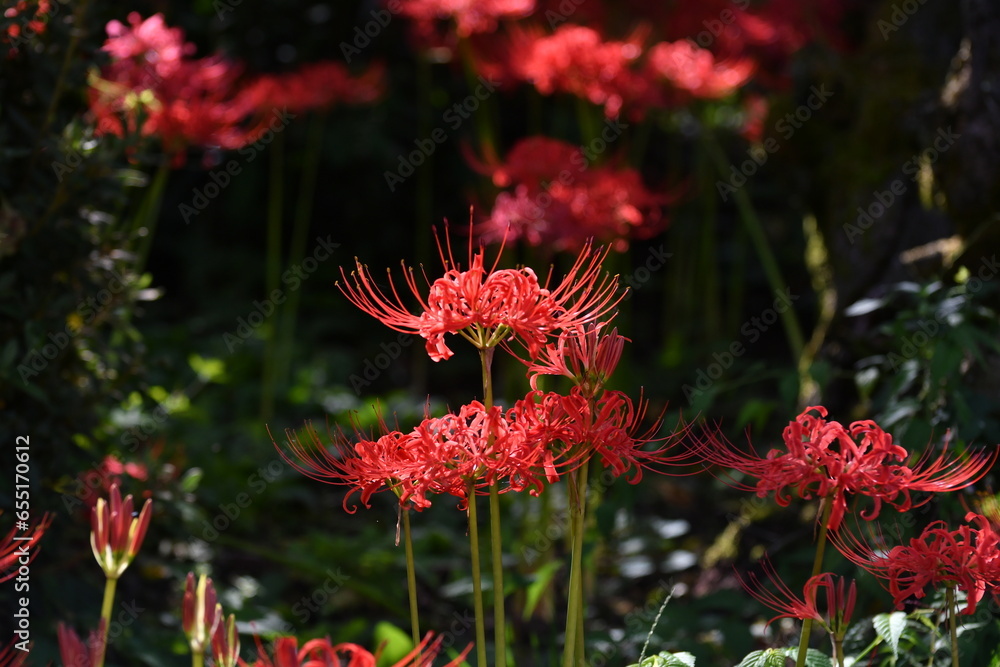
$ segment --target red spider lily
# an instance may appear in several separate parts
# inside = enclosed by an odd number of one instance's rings
[[[216,667],[236,667],[239,661],[240,643],[236,628],[235,615],[230,614],[228,618],[218,623],[212,638],[212,654]],[[219,614],[221,618],[221,605]]]
[[[874,500],[873,507],[859,516],[866,520],[876,519],[884,502],[903,512],[928,502],[930,497],[914,503],[911,492],[944,492],[963,488],[978,481],[989,469],[998,454],[996,450],[987,455],[977,453],[967,459],[949,458],[944,451],[935,459],[925,451],[911,468],[904,463],[911,457],[907,450],[894,442],[891,436],[870,420],[853,422],[846,430],[839,422],[825,420],[828,411],[820,405],[808,408],[786,427],[783,434],[785,449],[771,449],[763,460],[754,454],[734,450],[731,445],[711,435],[698,448],[698,453],[707,461],[739,471],[758,480],[755,486],[736,484],[737,488],[755,491],[760,498],[773,491],[779,505],[786,506],[792,501],[791,490],[806,500],[817,498],[832,504],[827,528],[834,531],[839,528],[847,509],[847,494],[865,496]]]
[[[186,579],[182,607],[182,627],[189,642],[192,652],[198,654],[203,654],[212,642],[223,616],[221,604],[217,603],[217,596],[211,579],[202,574],[198,578],[196,583],[194,574],[189,572]]]
[[[845,589],[846,582],[841,576],[835,581],[831,573],[822,573],[809,578],[803,589],[803,597],[799,598],[779,577],[769,561],[764,560],[763,565],[766,576],[774,584],[776,592],[767,591],[753,572],[749,574],[747,582],[737,575],[742,587],[761,603],[780,613],[768,621],[768,625],[780,618],[812,619],[818,622],[831,634],[837,634],[846,630],[855,606],[856,596],[856,583],[852,580],[849,588]],[[823,616],[818,609],[817,596],[821,589],[825,590],[827,601],[827,617]]]
[[[117,484],[111,484],[110,501],[100,498],[93,509],[91,523],[92,527],[91,538],[92,549],[96,559],[108,578],[117,580],[136,556],[144,538],[151,518],[152,501],[147,499],[138,515],[134,516],[132,495],[127,495],[123,501]]]
[[[22,650],[16,647],[18,643],[16,636],[10,644],[0,649],[0,667],[21,667],[25,662],[29,654],[28,651]]]
[[[513,191],[499,194],[487,219],[476,230],[482,243],[522,239],[531,245],[558,251],[579,251],[591,239],[610,244],[614,250],[621,252],[628,249],[628,239],[649,237],[663,228],[662,207],[674,198],[670,195],[655,194],[646,188],[639,173],[633,169],[614,166],[590,167],[589,161],[580,148],[564,142],[543,137],[530,137],[520,141],[510,149],[505,164],[479,163],[471,155],[469,159],[477,170],[491,175],[496,185],[513,187]]]
[[[57,629],[57,636],[62,662],[65,667],[95,667],[104,655],[104,639],[105,635],[104,628],[105,620],[101,619],[97,629],[91,632],[86,642],[82,641],[71,628],[60,622]]]
[[[664,78],[676,89],[696,98],[722,98],[744,85],[749,80],[755,69],[755,62],[745,57],[731,61],[717,61],[711,52],[700,48],[689,40],[680,40],[676,42],[660,42],[648,50],[646,63],[650,73],[655,76]]]
[[[345,512],[354,513],[357,507],[349,507],[350,498],[355,493],[360,493],[362,504],[369,508],[371,495],[386,487],[401,495],[402,483],[419,464],[407,446],[409,438],[399,431],[391,431],[380,421],[384,435],[374,439],[368,439],[358,434],[357,441],[353,443],[341,432],[336,433],[332,452],[324,443],[311,425],[305,426],[306,440],[300,439],[293,430],[286,430],[288,453],[272,439],[282,457],[298,472],[312,479],[326,483],[346,485],[352,487],[343,500]],[[420,505],[422,499],[409,496],[405,502],[409,502],[418,510],[430,505],[428,501]]]
[[[250,142],[263,128],[264,119],[241,90],[242,67],[219,56],[200,59],[188,59],[195,47],[185,42],[182,30],[167,28],[160,14],[143,20],[137,12],[128,15],[129,27],[113,20],[107,27],[109,38],[102,49],[114,58],[90,84],[90,107],[97,120],[98,133],[123,136],[127,133],[159,137],[166,151],[181,160],[185,148],[192,145],[237,148]]]
[[[345,64],[332,61],[322,61],[305,65],[294,71],[278,75],[264,75],[257,78],[246,87],[244,94],[255,108],[284,108],[295,113],[319,109],[328,109],[336,104],[365,104],[375,102],[385,93],[385,67],[374,66],[357,77],[352,77]]]
[[[42,536],[51,522],[51,516],[45,513],[39,523],[34,526],[29,537],[27,533],[17,536],[18,531],[16,523],[0,543],[0,583],[8,581],[18,575],[19,566],[28,565],[35,557],[39,550],[34,545]]]
[[[445,334],[459,334],[480,349],[487,349],[514,335],[525,346],[530,356],[537,354],[549,335],[561,330],[595,321],[610,312],[620,300],[615,278],[601,275],[601,264],[608,251],[585,246],[568,272],[556,287],[550,289],[551,273],[542,284],[530,268],[497,270],[496,263],[487,271],[484,266],[484,248],[473,253],[470,237],[468,270],[463,270],[455,263],[446,233],[447,257],[439,239],[439,251],[445,271],[444,276],[430,283],[427,297],[421,296],[412,270],[404,267],[406,284],[418,301],[422,313],[414,314],[404,305],[390,273],[389,279],[391,298],[376,285],[367,268],[358,261],[349,281],[342,268],[343,281],[337,285],[352,303],[396,331],[418,334],[427,340],[426,349],[432,360],[438,361],[450,358],[454,352],[445,344]]]
[[[640,76],[633,70],[633,66],[642,53],[643,33],[637,32],[626,41],[606,41],[596,29],[565,23],[548,36],[526,31],[513,33],[509,55],[508,67],[515,78],[532,83],[543,96],[557,92],[565,92],[603,107],[607,118],[618,117],[625,102],[637,96],[636,90],[645,84]]]
[[[537,383],[540,375],[561,375],[572,379],[581,390],[585,396],[592,397],[600,392],[618,364],[625,343],[628,339],[618,334],[616,328],[606,334],[601,334],[602,323],[562,332],[555,342],[547,345],[542,349],[538,358],[529,362],[528,373],[531,388],[537,391]]]
[[[970,512],[965,518],[967,524],[953,530],[943,521],[936,521],[928,525],[919,536],[910,539],[908,544],[885,548],[873,548],[861,538],[845,530],[830,537],[831,541],[844,556],[860,567],[887,581],[889,591],[899,609],[909,597],[923,598],[928,586],[956,587],[966,593],[967,605],[961,614],[972,614],[988,588],[1000,585],[1000,565],[999,559],[1000,536],[991,527],[986,517]],[[878,535],[878,541],[884,544],[884,537]]]
[[[498,20],[524,17],[535,10],[535,0],[399,0],[400,13],[422,23],[430,23],[439,19],[454,18],[458,36],[465,37],[475,33],[490,32],[496,29]]]
[[[257,641],[258,657],[252,664],[239,659],[240,667],[374,667],[377,663],[377,655],[358,645],[350,643],[331,644],[329,639],[316,639],[308,641],[299,650],[297,637],[283,637],[276,640],[273,645],[272,657],[268,657],[258,637]],[[429,633],[413,650],[392,666],[395,667],[431,667],[441,648],[442,638],[433,639]],[[471,648],[471,643],[460,655],[448,663],[445,667],[456,667],[462,663]]]
[[[20,0],[6,8],[0,18],[0,41],[16,45],[25,33],[36,35],[44,32],[53,6],[52,0]],[[11,55],[16,54],[16,49],[11,49]]]
[[[653,466],[688,466],[696,463],[687,451],[677,454],[667,453],[679,445],[687,430],[683,428],[663,438],[654,436],[660,429],[662,416],[643,434],[638,433],[649,403],[641,399],[635,405],[626,394],[616,391],[605,391],[595,399],[586,397],[579,387],[574,387],[569,396],[564,397],[559,406],[567,417],[566,442],[571,454],[575,449],[583,452],[572,455],[586,462],[593,456],[599,456],[601,462],[616,478],[633,470],[629,483],[636,484],[642,479],[642,469],[649,469]],[[653,449],[643,448],[649,443],[661,443]]]

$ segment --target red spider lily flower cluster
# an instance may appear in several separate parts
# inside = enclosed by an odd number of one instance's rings
[[[639,173],[633,169],[609,165],[594,167],[580,148],[561,141],[544,137],[528,137],[513,145],[504,164],[474,165],[491,175],[495,184],[511,189],[498,195],[486,220],[478,225],[477,234],[483,243],[522,239],[530,245],[557,251],[580,251],[591,239],[609,244],[618,252],[626,251],[630,239],[648,238],[661,230],[666,222],[661,208],[673,200],[672,196],[654,193],[646,188]]]
[[[535,10],[535,0],[398,0],[400,13],[423,25],[420,32],[428,32],[428,25],[440,19],[454,19],[457,35],[461,37],[467,37],[475,33],[495,31],[499,20],[526,16]]]
[[[470,237],[468,267],[465,271],[456,263],[448,246],[447,255],[439,242],[439,251],[446,274],[429,284],[427,296],[422,296],[412,270],[404,267],[406,285],[418,301],[422,312],[414,315],[404,304],[390,274],[389,281],[391,297],[380,289],[366,267],[358,260],[349,280],[341,268],[343,282],[337,285],[353,304],[396,331],[418,334],[426,340],[426,350],[433,361],[449,359],[454,354],[445,342],[445,334],[459,334],[481,350],[490,348],[513,336],[526,347],[529,355],[535,355],[553,332],[595,321],[610,312],[622,297],[616,294],[616,280],[601,273],[601,263],[607,252],[584,247],[573,265],[558,285],[550,289],[551,273],[543,284],[530,268],[497,270],[496,263],[487,271],[484,264],[484,249],[473,252]]]
[[[936,521],[928,525],[919,535],[903,545],[873,548],[863,539],[844,530],[830,539],[840,552],[853,563],[888,582],[888,589],[899,609],[909,597],[923,598],[928,587],[953,587],[966,593],[967,603],[961,614],[973,614],[988,589],[1000,585],[1000,535],[992,527],[988,519],[982,515],[970,512],[965,518],[966,524],[951,530],[944,521]],[[879,536],[878,542],[883,544],[884,538]]]
[[[686,39],[675,42],[661,42],[650,48],[647,54],[647,65],[652,74],[662,76],[673,88],[695,98],[710,99],[725,97],[746,84],[755,70],[755,62],[748,58],[743,58],[730,61],[717,59],[710,51],[701,48]]]
[[[252,662],[246,662],[241,659],[238,663],[241,667],[376,667],[379,654],[373,654],[361,646],[351,643],[332,644],[329,639],[316,639],[305,642],[299,649],[297,637],[281,637],[274,642],[270,658],[257,638],[258,657]],[[392,667],[430,667],[441,650],[442,637],[434,638],[429,633],[412,651],[395,663]],[[463,662],[471,647],[471,644],[458,656],[448,663],[444,667],[456,667]]]
[[[38,549],[34,544],[40,539],[51,522],[51,518],[47,513],[42,519],[32,530],[31,535],[23,534],[19,536],[20,540],[15,538],[19,532],[15,524],[0,543],[0,583],[8,581],[18,575],[19,566],[28,565],[37,555]],[[27,551],[27,562],[20,560],[25,557],[25,553],[22,549],[26,545],[33,547]]]
[[[866,520],[875,520],[884,502],[902,512],[928,502],[930,497],[914,502],[912,492],[939,493],[963,488],[978,481],[989,469],[997,455],[996,451],[989,455],[975,454],[967,459],[951,458],[944,452],[933,459],[925,452],[912,467],[906,464],[912,455],[871,420],[857,421],[845,427],[838,422],[826,420],[827,410],[821,406],[807,407],[783,432],[784,448],[771,449],[764,458],[736,450],[729,444],[710,435],[697,449],[705,460],[743,473],[758,480],[755,486],[736,485],[764,497],[774,491],[776,502],[785,507],[793,500],[790,491],[807,500],[815,498],[832,505],[827,528],[833,531],[839,529],[847,509],[847,495],[866,496],[874,501],[873,507],[859,515]]]
[[[85,643],[72,629],[62,623],[58,624],[57,638],[63,665],[77,667],[95,667],[104,655],[104,622],[102,618],[97,629],[91,632]]]
[[[749,574],[747,582],[737,575],[743,588],[764,605],[778,612],[778,615],[768,621],[768,626],[779,618],[812,619],[816,621],[831,634],[836,635],[846,631],[855,606],[856,598],[856,583],[852,580],[849,586],[843,577],[835,577],[830,573],[822,573],[809,578],[803,589],[803,597],[799,597],[780,579],[770,562],[765,559],[763,566],[766,576],[774,584],[775,592],[767,590],[753,573]],[[821,590],[826,593],[827,613],[825,617],[819,610],[817,597]]]
[[[150,521],[152,509],[152,501],[147,499],[137,517],[133,514],[133,497],[129,494],[123,501],[117,484],[112,484],[109,502],[102,498],[98,500],[92,512],[91,546],[96,560],[109,579],[118,579],[137,554],[144,538]]]
[[[351,79],[343,65],[330,62],[306,66],[301,71],[280,77],[266,76],[248,83],[241,65],[218,55],[193,59],[194,45],[186,42],[180,29],[168,28],[161,14],[144,19],[135,11],[128,16],[129,26],[114,20],[107,25],[108,39],[102,49],[113,58],[91,81],[90,108],[96,118],[98,135],[137,135],[158,137],[167,153],[174,156],[175,162],[182,162],[188,146],[216,147],[235,149],[253,142],[278,112],[326,108],[337,102],[371,102],[381,94],[381,72],[377,70],[356,80]]]

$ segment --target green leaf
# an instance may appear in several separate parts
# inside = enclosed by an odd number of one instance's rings
[[[536,571],[532,583],[527,586],[527,590],[525,606],[523,614],[523,619],[528,620],[533,613],[544,592],[549,586],[555,574],[561,566],[561,563],[554,561],[545,564]]]
[[[388,622],[383,621],[376,624],[374,631],[375,646],[383,647],[377,663],[378,667],[385,667],[396,664],[415,648],[412,640],[407,633]]]
[[[695,667],[695,656],[687,652],[677,653],[672,653],[664,651],[655,656],[651,656],[645,659],[640,663],[636,663],[628,667]]]
[[[222,360],[214,358],[204,358],[196,354],[189,355],[189,363],[191,367],[203,382],[213,382],[218,381],[223,375],[225,371],[225,365]]]
[[[805,662],[806,667],[834,667],[832,658],[817,649],[809,648],[808,647]],[[798,647],[789,647],[784,650],[784,657],[789,658],[796,659],[798,655]]]
[[[181,480],[181,489],[186,493],[193,493],[199,485],[204,473],[202,469],[197,467],[195,467],[188,470],[183,476]]]
[[[786,655],[784,649],[768,649],[763,651],[754,651],[749,654],[741,661],[737,667],[785,667],[786,663]]]
[[[873,625],[878,636],[882,639],[890,646],[894,659],[898,659],[898,648],[899,640],[906,625],[906,614],[903,612],[895,612],[888,614],[879,614],[873,617]]]

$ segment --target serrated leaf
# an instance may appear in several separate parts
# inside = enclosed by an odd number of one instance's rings
[[[806,667],[834,667],[832,658],[817,649],[809,648],[808,647],[805,662]],[[796,659],[798,654],[798,647],[791,647],[784,649],[785,658],[791,658]]]
[[[651,656],[638,663],[628,666],[630,667],[695,667],[695,656],[687,652],[677,653],[672,653],[664,651],[655,656]]]
[[[906,613],[897,611],[887,614],[879,614],[873,617],[872,621],[874,629],[880,638],[882,639],[890,646],[894,659],[898,659],[898,648],[899,640],[906,625]]]
[[[754,651],[749,654],[741,661],[737,667],[785,667],[786,661],[786,656],[784,650],[768,649],[763,651]]]

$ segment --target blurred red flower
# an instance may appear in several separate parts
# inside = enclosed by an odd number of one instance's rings
[[[353,77],[345,65],[334,61],[321,61],[304,65],[292,72],[259,76],[246,86],[244,94],[250,105],[256,108],[284,108],[295,113],[327,109],[337,104],[366,104],[376,102],[385,92],[385,67],[380,65],[373,66],[357,77]]]
[[[97,629],[91,632],[85,642],[68,626],[62,623],[58,623],[57,638],[63,666],[82,667],[95,667],[104,655],[104,619],[101,619]]]
[[[474,33],[488,32],[496,29],[498,20],[504,19],[519,18],[531,14],[535,9],[535,0],[395,0],[399,5],[399,12],[420,23],[428,24],[440,19],[454,19],[458,37],[467,37]]]
[[[358,645],[351,643],[332,644],[328,638],[307,641],[299,649],[297,637],[282,637],[275,640],[273,644],[272,657],[269,657],[257,637],[258,657],[252,662],[238,661],[242,667],[375,667],[379,656]],[[411,652],[395,663],[392,667],[430,667],[441,650],[442,637],[435,638],[429,633]],[[471,647],[471,643],[461,654],[449,662],[444,667],[455,667],[462,664]]]
[[[646,63],[651,74],[655,77],[662,77],[675,89],[696,98],[719,98],[727,96],[742,86],[749,80],[755,69],[755,64],[750,58],[741,58],[730,60],[717,60],[710,51],[698,47],[688,39],[675,42],[662,42],[655,45],[648,50]]]
[[[768,621],[768,625],[780,618],[812,619],[820,623],[828,632],[836,634],[848,626],[854,609],[856,598],[856,583],[852,580],[848,588],[844,578],[838,577],[836,581],[831,573],[822,573],[809,578],[803,589],[803,595],[800,599],[780,578],[769,561],[765,559],[762,567],[768,579],[775,585],[776,593],[765,589],[755,574],[750,573],[746,581],[737,574],[742,587],[761,603],[780,613]],[[825,589],[827,602],[827,617],[823,616],[818,608],[818,592]]]
[[[635,169],[612,166],[590,167],[590,159],[580,148],[558,140],[544,137],[528,137],[513,145],[504,164],[475,164],[478,169],[491,175],[495,184],[514,189],[498,195],[487,220],[477,225],[476,232],[483,243],[522,239],[530,245],[541,246],[557,251],[578,251],[591,240],[610,244],[614,250],[622,252],[628,248],[630,239],[648,238],[663,229],[662,207],[675,199],[675,195],[655,194],[646,188],[639,173]]]

